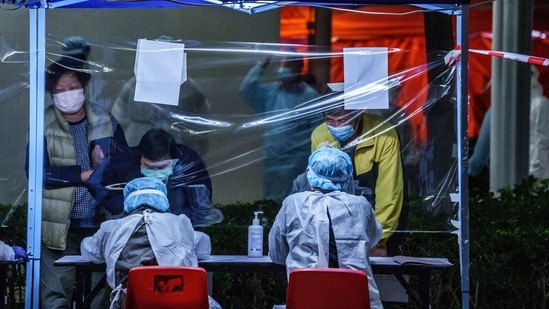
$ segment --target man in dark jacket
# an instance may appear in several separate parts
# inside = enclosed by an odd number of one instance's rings
[[[117,147],[116,153],[111,159],[102,174],[101,184],[108,190],[97,193],[96,197],[102,205],[108,205],[112,208],[118,207],[119,211],[115,215],[123,212],[123,196],[121,188],[126,183],[136,178],[145,176],[156,178],[164,182],[167,187],[170,207],[169,212],[176,214],[185,214],[191,221],[194,227],[206,226],[221,222],[223,218],[221,211],[213,206],[211,201],[212,193],[212,186],[208,171],[200,157],[193,149],[180,144],[176,144],[173,136],[161,129],[151,129],[145,133],[136,147]]]

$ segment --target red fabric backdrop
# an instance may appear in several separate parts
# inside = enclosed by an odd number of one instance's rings
[[[381,47],[398,48],[408,51],[404,53],[389,54],[389,74],[425,64],[426,56],[422,13],[410,14],[402,14],[411,10],[421,10],[417,7],[389,6],[366,6],[360,9],[368,12],[387,13],[391,14],[360,14],[352,12],[333,10],[332,15],[332,48],[339,50],[343,47]],[[490,105],[490,86],[491,60],[489,56],[477,54],[470,52],[469,94],[470,98],[469,113],[469,138],[476,138],[485,112]],[[281,25],[280,34],[282,43],[295,43],[308,44],[308,36],[310,32],[307,27],[308,23],[314,22],[314,8],[308,7],[289,6],[281,8]],[[491,50],[491,39],[492,15],[491,6],[471,7],[470,14],[470,49]],[[426,72],[418,78],[404,86],[398,99],[397,104],[405,102],[415,95],[416,91],[427,84],[427,76]],[[534,28],[549,36],[549,20],[541,18],[549,13],[547,8],[539,9],[535,6]],[[534,38],[533,43],[533,55],[549,59],[549,39]],[[332,82],[343,82],[343,63],[342,58],[332,58],[331,77]],[[540,67],[540,81],[544,86],[546,95],[549,94],[549,67]],[[421,112],[411,120],[415,130],[421,132],[423,118]],[[421,98],[406,110],[410,113],[421,107],[425,98]],[[419,134],[418,138],[424,138],[425,134]]]

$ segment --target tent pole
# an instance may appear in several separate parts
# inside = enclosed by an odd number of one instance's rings
[[[505,187],[511,187],[528,177],[529,159],[530,80],[530,65],[525,63],[512,60],[493,57],[492,62],[491,119],[490,138],[490,191],[495,192]],[[516,1],[512,0],[494,1],[493,18],[493,46],[494,50],[530,55],[532,51],[532,42],[531,37],[533,14],[533,0]]]
[[[468,53],[469,45],[468,40],[469,30],[468,26],[469,22],[469,6],[463,4],[461,14],[457,16],[457,44],[461,47],[462,53],[458,64],[457,89],[457,127],[458,171],[459,207],[459,230],[458,239],[460,254],[460,262],[462,305],[462,309],[468,309],[470,302],[470,287],[469,268],[470,264],[469,229],[468,170],[468,74]]]
[[[44,143],[43,135],[44,127],[44,102],[45,32],[45,8],[34,8],[29,10],[29,26],[30,30],[29,55],[29,136],[28,140],[29,152],[29,176],[27,234],[27,250],[30,254],[30,260],[27,264],[26,273],[25,308],[39,308],[40,274],[41,244],[42,191],[43,183],[43,163]]]

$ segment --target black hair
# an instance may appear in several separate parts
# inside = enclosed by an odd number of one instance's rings
[[[318,107],[318,110],[322,112],[323,116],[324,117],[338,113],[344,109],[344,99],[345,95],[343,91],[334,91],[323,95],[314,101],[319,103],[313,104]]]
[[[67,56],[61,58],[56,62],[54,62],[47,68],[46,73],[46,91],[52,93],[59,80],[65,73],[70,72],[74,72],[76,76],[83,88],[86,88],[87,84],[91,80],[91,75],[86,70],[85,66],[85,62],[80,59],[72,57]]]
[[[292,54],[284,55],[283,60],[284,62],[298,64],[296,65],[300,68],[303,68],[304,66],[304,60],[302,56],[298,54],[297,55],[297,50],[294,48],[286,48],[288,49],[284,49],[283,51],[291,53],[295,53],[296,54]]]
[[[333,115],[338,113],[344,110],[344,103],[345,102],[341,101],[326,107],[323,111],[323,116],[325,117]]]
[[[177,152],[177,146],[174,137],[169,133],[161,129],[151,129],[142,136],[138,146],[138,149],[142,156],[150,160],[158,160],[163,159],[167,157],[172,158],[176,156]]]
[[[289,56],[285,58],[285,62],[290,63],[295,63],[299,66],[297,67],[303,68],[304,66],[304,60],[302,57],[298,56]]]

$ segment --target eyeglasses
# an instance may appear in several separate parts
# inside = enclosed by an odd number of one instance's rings
[[[171,166],[172,164],[172,160],[170,159],[165,159],[153,161],[154,160],[149,160],[143,157],[141,159],[141,166],[148,169],[153,170],[158,170],[165,169]]]
[[[348,115],[338,116],[326,116],[325,119],[326,124],[333,127],[339,127],[343,125],[348,125],[353,123],[354,119],[352,115],[346,114]]]

